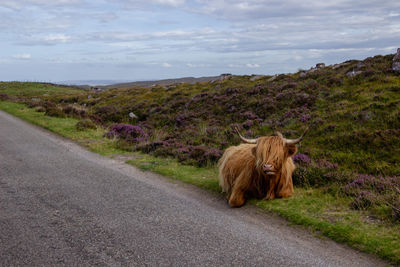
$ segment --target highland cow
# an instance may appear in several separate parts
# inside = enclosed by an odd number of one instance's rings
[[[286,198],[292,196],[294,191],[293,187],[292,174],[295,168],[292,157],[297,151],[296,145],[302,140],[308,129],[308,127],[298,139],[285,139],[279,131],[275,136],[261,137],[254,139],[248,139],[243,137],[237,128],[236,130],[239,136],[245,144],[230,147],[226,149],[223,155],[218,162],[219,172],[219,183],[223,192],[226,192],[229,205],[233,207],[239,207],[243,205],[248,197],[263,198],[269,200],[276,198]]]

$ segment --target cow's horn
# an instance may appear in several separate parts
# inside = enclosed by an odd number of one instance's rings
[[[248,139],[244,137],[240,134],[239,130],[236,126],[235,129],[237,133],[242,140],[243,142],[251,144],[256,144],[257,140],[258,139]]]
[[[295,145],[299,143],[303,138],[309,129],[309,127],[307,127],[303,133],[299,138],[295,139],[285,139],[286,146],[287,145]]]

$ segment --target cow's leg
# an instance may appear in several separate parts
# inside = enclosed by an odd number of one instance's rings
[[[294,192],[293,185],[292,181],[290,180],[287,186],[284,187],[279,190],[276,194],[277,197],[283,198],[287,198],[292,196]]]
[[[243,183],[242,175],[240,175],[236,180],[233,186],[231,194],[228,201],[229,205],[233,207],[239,207],[245,204],[245,191],[246,185],[247,184]]]
[[[266,196],[264,199],[267,200],[273,200],[275,197],[276,178],[274,177],[275,178],[270,178],[269,180],[269,184]]]
[[[236,189],[234,188],[228,202],[231,207],[239,207],[244,205],[245,201],[244,193],[242,190]]]

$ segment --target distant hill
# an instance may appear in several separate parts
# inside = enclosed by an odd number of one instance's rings
[[[120,83],[127,82],[129,81],[125,80],[67,80],[65,81],[61,81],[57,82],[57,84],[71,86],[86,87],[88,88],[94,86],[103,86]]]
[[[95,87],[102,89],[114,89],[118,88],[141,87],[149,87],[157,85],[170,85],[183,83],[192,84],[199,82],[204,82],[221,81],[228,78],[232,76],[231,74],[222,74],[218,76],[202,77],[197,78],[193,77],[187,77],[171,79],[156,80],[146,81],[141,81],[121,83],[107,85],[103,85],[97,86]]]

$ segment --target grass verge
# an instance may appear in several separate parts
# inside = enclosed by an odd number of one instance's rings
[[[374,254],[395,264],[400,264],[400,225],[391,224],[369,216],[362,211],[354,211],[349,208],[350,199],[338,195],[334,192],[327,192],[322,188],[296,188],[295,196],[288,199],[278,199],[271,201],[265,201],[251,200],[250,203],[270,212],[276,213],[293,223],[302,225],[317,233],[337,241],[345,243],[362,251]],[[105,130],[100,128],[81,131],[77,130],[75,126],[78,120],[71,118],[58,118],[45,116],[43,112],[38,112],[21,104],[4,101],[0,101],[0,109],[29,122],[49,130],[67,138],[71,139],[95,152],[105,155],[125,154],[134,155],[133,159],[126,162],[145,170],[151,171],[215,192],[219,192],[216,167],[201,168],[179,164],[175,159],[157,158],[150,155],[124,151],[118,147],[118,142],[103,137]]]

